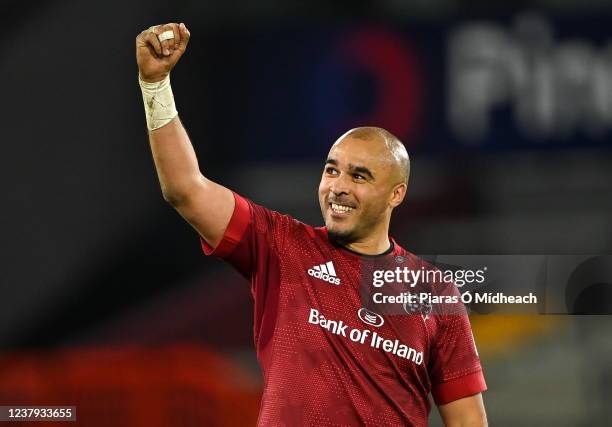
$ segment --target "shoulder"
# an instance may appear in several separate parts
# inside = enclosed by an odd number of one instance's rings
[[[243,198],[249,206],[252,222],[255,229],[258,233],[266,234],[268,239],[274,239],[281,243],[291,240],[298,240],[302,241],[307,240],[323,240],[327,241],[327,235],[325,227],[316,227],[305,223],[288,214],[271,209],[258,204],[249,199]]]

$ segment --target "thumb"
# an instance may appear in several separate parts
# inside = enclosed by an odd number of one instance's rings
[[[179,28],[181,39],[179,45],[179,50],[184,51],[186,48],[190,38],[190,33],[184,23],[180,23]]]

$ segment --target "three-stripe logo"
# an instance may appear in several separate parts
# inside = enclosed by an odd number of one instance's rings
[[[336,276],[336,272],[334,267],[332,261],[322,264],[316,265],[309,269],[308,269],[307,273],[311,276],[328,282],[332,284],[338,285],[341,283],[340,279]]]

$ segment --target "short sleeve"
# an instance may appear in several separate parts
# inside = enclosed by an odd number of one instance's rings
[[[200,241],[203,252],[207,255],[215,256],[226,261],[239,271],[244,276],[250,279],[254,277],[255,273],[263,273],[274,264],[273,260],[278,255],[278,249],[284,240],[287,229],[285,225],[291,218],[263,207],[233,192],[235,203],[235,207],[227,227],[221,240],[214,249],[200,236]]]
[[[201,236],[200,241],[203,252],[207,255],[212,255],[224,259],[231,255],[242,239],[248,226],[251,224],[251,217],[250,206],[246,199],[233,192],[235,203],[234,211],[222,238],[218,245],[214,248],[209,245]]]
[[[280,258],[287,236],[295,232],[298,222],[290,216],[281,214],[258,205],[234,192],[235,204],[234,211],[222,238],[218,245],[214,249],[200,237],[202,249],[206,255],[216,256],[226,261],[251,282],[251,292],[254,299],[254,337],[258,348],[263,347],[271,338],[275,324],[281,283],[280,270]]]
[[[476,394],[487,389],[479,358],[467,313],[456,313],[443,316],[441,331],[433,345],[429,369],[432,382],[432,394],[436,405],[446,404],[455,400]]]

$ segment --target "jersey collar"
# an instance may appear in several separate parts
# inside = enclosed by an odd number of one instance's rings
[[[323,230],[328,240],[333,246],[338,248],[342,250],[357,256],[365,258],[377,258],[386,256],[394,252],[397,247],[397,244],[393,238],[389,235],[390,244],[389,248],[383,252],[378,254],[363,254],[349,248],[340,244],[329,238],[327,227],[322,227]]]

